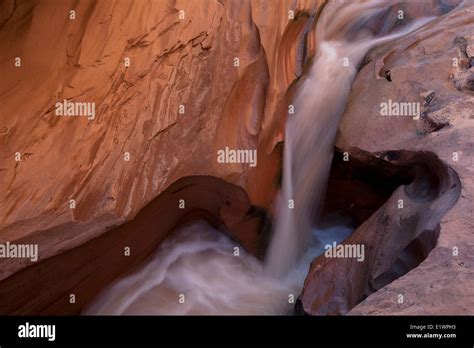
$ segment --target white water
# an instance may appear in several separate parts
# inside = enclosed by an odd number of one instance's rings
[[[102,292],[83,314],[290,314],[295,304],[289,302],[289,295],[293,294],[296,299],[300,292],[310,263],[315,257],[324,251],[324,245],[343,241],[351,232],[350,228],[339,226],[324,230],[314,231],[313,226],[318,203],[322,197],[332,159],[334,140],[340,117],[344,109],[351,85],[361,60],[370,48],[402,36],[426,23],[428,19],[418,21],[399,32],[380,38],[373,38],[363,25],[386,8],[389,1],[377,2],[334,2],[326,6],[317,24],[317,55],[311,68],[300,87],[295,102],[295,114],[289,118],[286,129],[282,197],[273,238],[268,252],[265,267],[260,262],[240,248],[240,256],[234,256],[235,243],[202,221],[177,231],[161,245],[145,264],[133,273],[117,281]],[[295,200],[295,209],[288,209],[288,199]],[[342,66],[344,57],[349,58],[349,67]],[[180,294],[184,294],[184,303],[179,302]]]
[[[83,314],[171,314],[289,314],[293,312],[294,303],[289,302],[289,295],[293,293],[295,301],[301,290],[310,262],[323,250],[312,247],[308,249],[289,277],[273,278],[264,273],[261,262],[240,248],[240,256],[234,256],[234,247],[238,245],[222,233],[215,230],[204,222],[197,222],[192,225],[181,228],[159,246],[157,250],[146,263],[132,274],[117,281],[101,293]],[[352,232],[350,228],[338,228],[319,231],[328,235],[328,243],[333,242],[335,234],[339,242]],[[184,294],[184,303],[179,302],[179,294]]]
[[[284,156],[283,187],[273,236],[266,259],[266,268],[270,275],[280,276],[286,273],[294,266],[308,241],[311,229],[314,224],[319,203],[322,199],[332,160],[334,144],[337,128],[359,65],[366,53],[374,46],[394,40],[420,27],[431,19],[419,20],[400,31],[383,37],[375,38],[363,27],[367,21],[382,13],[392,1],[362,2],[330,2],[323,11],[316,28],[316,50],[317,54],[308,75],[300,86],[295,99],[295,115],[290,115],[286,125]],[[294,201],[294,208],[290,208],[290,200]],[[346,57],[349,66],[343,66]]]

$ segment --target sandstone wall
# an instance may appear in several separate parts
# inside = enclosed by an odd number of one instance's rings
[[[191,175],[212,175],[244,187],[253,204],[269,208],[278,180],[281,155],[277,144],[282,138],[281,126],[285,123],[276,110],[292,81],[301,74],[305,56],[303,52],[309,25],[307,13],[316,13],[319,1],[195,1],[191,0],[135,1],[128,0],[96,1],[49,0],[31,1],[2,1],[0,21],[0,72],[2,79],[0,86],[1,115],[0,120],[0,242],[39,243],[41,260],[81,244],[131,219],[147,204],[178,179]],[[225,147],[258,149],[258,166],[254,169],[242,164],[223,165],[216,162],[216,151]],[[85,117],[59,117],[55,115],[55,103],[66,99],[73,102],[95,102],[96,118],[90,121]],[[0,279],[30,264],[28,260],[2,259],[0,263]],[[15,66],[15,57],[21,58],[21,67]],[[71,198],[77,203],[75,209],[70,208]],[[294,11],[296,19],[289,19],[289,11]],[[70,10],[75,10],[75,19],[70,18]],[[235,58],[239,58],[239,66],[234,66]],[[180,114],[180,105],[184,105],[184,114]],[[17,151],[22,160],[15,161]]]

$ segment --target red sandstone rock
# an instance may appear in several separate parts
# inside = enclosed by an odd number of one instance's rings
[[[224,232],[230,228],[235,241],[244,245],[253,253],[257,254],[259,235],[248,233],[261,230],[263,221],[262,217],[252,212],[247,196],[244,190],[221,179],[208,176],[190,176],[179,180],[169,187],[143,209],[130,221],[114,228],[98,237],[83,244],[19,271],[0,282],[0,298],[5,300],[0,301],[0,313],[21,314],[78,314],[85,305],[97,294],[100,289],[117,277],[132,269],[145,259],[168,234],[179,225],[195,219],[205,219]],[[76,303],[68,303],[71,292],[75,295]],[[186,203],[182,209],[177,209],[182,198]],[[129,255],[125,254],[125,248],[129,248]]]
[[[34,266],[20,259],[0,260],[0,299],[0,313],[76,313],[101,287],[142,260],[176,224],[200,216],[214,222],[254,253],[258,253],[262,217],[255,205],[270,210],[281,168],[281,145],[288,106],[308,58],[314,53],[314,25],[322,0],[283,1],[159,1],[4,1],[0,3],[0,106],[0,241],[40,244],[40,262]],[[472,210],[472,166],[469,117],[472,113],[472,7],[451,15],[419,33],[373,52],[357,78],[340,129],[337,145],[342,149],[358,148],[374,153],[392,150],[428,151],[440,159],[435,168],[455,168],[463,186],[459,200],[440,222],[439,243],[421,266],[372,295],[350,313],[472,313],[472,240],[473,222],[467,212]],[[367,292],[367,284],[377,287],[381,276],[388,275],[401,247],[415,237],[423,244],[423,231],[412,229],[400,237],[391,199],[365,222],[352,237],[372,247],[370,272],[350,263],[314,261],[302,299],[308,313],[347,313]],[[427,116],[418,122],[408,119],[383,119],[377,116],[380,99],[413,97],[423,102]],[[258,148],[258,166],[254,168],[238,164],[223,166],[216,163],[216,151],[224,146]],[[96,102],[96,119],[55,117],[53,104],[63,100]],[[408,19],[422,14],[440,14],[435,2],[407,4],[405,9]],[[80,294],[77,306],[63,306],[71,287]],[[138,252],[130,258],[118,257],[126,243]],[[433,222],[423,211],[424,204],[413,203],[423,223]],[[172,204],[182,196],[188,199],[185,213]],[[396,295],[402,291],[408,300],[404,305],[396,305]],[[393,233],[378,240],[375,235],[382,227]],[[229,183],[215,179],[189,179],[195,175],[220,177]],[[452,257],[452,247],[460,248],[460,257]],[[295,10],[296,20],[288,20],[288,10]],[[340,269],[348,269],[348,279],[341,278]],[[76,210],[69,209],[70,198],[76,200]],[[76,10],[76,19],[69,20],[69,10]],[[453,152],[459,152],[460,161],[452,162]],[[436,174],[443,183],[453,177]],[[452,58],[459,58],[459,67],[451,66]],[[15,57],[21,57],[21,68],[15,67]],[[313,279],[327,280],[328,284],[318,285]],[[34,287],[42,296],[30,296]],[[15,162],[16,151],[21,154],[21,162]],[[158,212],[160,220],[156,227],[153,220]],[[126,152],[130,153],[130,161],[123,160]],[[452,304],[463,295],[467,300]],[[239,67],[234,66],[234,58],[239,58]],[[436,206],[439,196],[429,201]],[[437,211],[449,208],[445,202]]]
[[[139,219],[142,210],[179,180],[194,175],[219,177],[244,189],[224,191],[230,200],[224,203],[218,196],[206,218],[220,221],[220,226],[253,253],[260,253],[258,241],[262,218],[250,218],[255,205],[269,209],[277,186],[281,163],[281,142],[284,122],[275,111],[278,104],[283,111],[288,107],[283,102],[289,85],[301,74],[305,57],[302,53],[309,29],[308,18],[300,13],[316,13],[319,0],[283,1],[192,1],[65,1],[42,0],[38,1],[3,1],[0,6],[0,105],[0,242],[39,243],[39,263],[22,271],[32,263],[22,259],[0,259],[0,291],[14,299],[0,302],[1,313],[41,313],[49,302],[49,313],[66,311],[61,306],[65,289],[81,281],[81,274],[66,276],[80,268],[97,274],[99,286],[111,278],[99,275],[107,266],[85,265],[92,260],[80,253],[91,249],[96,255],[103,244],[91,245],[104,238],[120,244],[122,227]],[[200,216],[201,209],[194,204],[195,211],[184,218],[173,200],[169,211],[160,215],[164,225],[155,237],[135,236],[137,243],[151,242],[146,248],[140,248],[140,257],[125,264],[132,266],[163,238],[179,220]],[[216,162],[216,150],[226,147],[258,149],[258,165],[255,169],[242,164],[223,165]],[[93,120],[82,117],[60,117],[55,115],[55,103],[67,100],[71,102],[95,102],[96,114]],[[16,288],[26,283],[42,288],[60,276],[66,280],[63,285],[55,285],[36,300],[12,296]],[[91,294],[96,287],[89,284],[83,294]],[[21,67],[15,67],[15,57],[21,58]],[[75,199],[76,209],[70,209],[70,199]],[[294,11],[296,20],[289,19],[289,11]],[[57,275],[46,276],[47,267]],[[75,19],[70,19],[70,10],[75,10]],[[235,58],[239,58],[239,66],[234,66]],[[17,151],[22,159],[15,161]]]
[[[474,18],[472,4],[466,3],[465,7],[452,12],[432,23],[418,33],[373,51],[353,84],[351,95],[339,129],[337,146],[353,155],[360,149],[374,153],[386,151],[388,161],[392,161],[390,154],[396,155],[408,150],[418,152],[421,157],[428,153],[434,153],[440,160],[427,160],[429,164],[448,168],[458,175],[462,189],[455,203],[450,199],[442,203],[441,197],[458,188],[455,183],[434,191],[428,201],[438,205],[438,209],[428,208],[419,197],[423,191],[411,193],[409,208],[417,225],[405,226],[397,221],[398,212],[393,206],[400,194],[411,186],[401,186],[379,210],[357,229],[347,242],[362,242],[370,247],[370,261],[364,267],[349,260],[318,259],[313,262],[301,299],[304,311],[313,314],[329,313],[370,314],[474,314],[474,225],[469,212],[473,211],[473,173],[472,143],[474,98],[467,81],[473,69],[468,63],[471,57],[468,49],[472,44],[472,33]],[[376,279],[394,263],[394,250],[407,245],[411,239],[423,233],[422,225],[432,225],[426,229],[440,234],[436,246],[418,267],[371,295],[359,304],[360,300],[371,293],[367,288],[378,285]],[[389,99],[402,102],[421,102],[421,120],[406,117],[380,117],[380,103]],[[430,171],[420,174],[420,180],[427,180],[425,186],[449,182],[446,170],[440,170],[432,167]],[[390,72],[390,81],[380,72]],[[345,269],[344,278],[335,270]],[[459,61],[459,66],[453,66],[454,57]],[[441,207],[446,215],[437,213]],[[403,302],[399,303],[399,295],[403,295]]]
[[[269,207],[276,187],[281,157],[272,133],[274,105],[284,96],[288,86],[301,72],[302,61],[295,59],[304,39],[299,33],[304,29],[305,18],[288,19],[288,10],[315,12],[317,1],[279,2],[260,1],[252,2],[232,1],[222,4],[218,1],[145,1],[141,2],[51,1],[2,2],[0,49],[2,83],[0,87],[2,114],[0,121],[0,193],[0,241],[40,241],[42,260],[101,235],[111,225],[118,225],[131,219],[148,203],[179,178],[191,175],[210,175],[221,177],[246,189],[254,204]],[[216,162],[216,150],[225,146],[258,149],[259,164],[255,170],[246,165],[221,165]],[[55,115],[54,103],[65,100],[96,102],[96,116],[93,121],[83,117],[59,117]],[[0,260],[3,278],[25,266],[22,262],[7,262]],[[70,198],[76,200],[76,209],[69,209]],[[21,57],[21,68],[15,67],[15,57]],[[75,10],[75,20],[69,19],[69,10]],[[15,152],[21,153],[21,161],[15,162]],[[234,58],[239,58],[239,67],[234,67]],[[130,161],[123,160],[126,152],[130,154]],[[130,58],[130,67],[125,66],[125,58]],[[184,114],[179,113],[180,104],[184,106]],[[184,10],[184,19],[180,19],[180,10]]]

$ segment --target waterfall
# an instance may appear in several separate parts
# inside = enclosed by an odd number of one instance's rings
[[[240,256],[234,256],[234,249],[238,244],[202,221],[181,228],[160,245],[144,264],[133,273],[119,279],[105,289],[85,310],[83,314],[291,314],[296,300],[300,292],[311,261],[322,252],[325,243],[340,242],[353,230],[346,226],[332,226],[324,231],[313,228],[315,216],[329,174],[337,128],[359,65],[366,53],[373,47],[401,37],[417,29],[431,19],[419,20],[392,34],[375,37],[367,28],[369,22],[384,14],[393,2],[387,1],[371,2],[363,1],[359,2],[335,1],[327,4],[318,19],[316,29],[316,55],[308,74],[301,83],[294,101],[295,113],[289,117],[286,127],[283,182],[279,210],[276,220],[274,233],[264,264],[240,248]],[[289,209],[288,200],[294,200],[294,209]],[[339,218],[338,225],[343,223]]]
[[[291,275],[283,279],[277,279],[264,274],[261,262],[241,248],[239,256],[235,256],[234,251],[236,243],[201,220],[191,225],[183,227],[174,232],[172,236],[162,243],[146,263],[133,273],[118,280],[105,289],[89,306],[82,314],[93,315],[120,315],[155,314],[173,315],[194,314],[247,315],[292,314],[294,302],[301,290],[308,267],[314,256],[313,250],[309,249]]]
[[[292,268],[307,245],[319,203],[323,196],[331,164],[336,133],[340,119],[345,107],[352,83],[356,75],[358,67],[366,53],[373,47],[399,38],[417,29],[433,18],[420,19],[392,34],[379,37],[375,37],[367,28],[367,23],[377,18],[386,12],[393,1],[361,2],[335,1],[326,4],[316,25],[316,56],[308,74],[301,83],[294,101],[295,115],[289,115],[285,132],[283,183],[274,232],[266,258],[266,271],[273,275],[280,276],[286,273]]]

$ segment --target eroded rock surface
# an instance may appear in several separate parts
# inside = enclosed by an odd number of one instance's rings
[[[191,175],[210,175],[221,178],[245,188],[253,205],[269,208],[277,184],[281,158],[280,147],[282,121],[276,115],[275,110],[284,97],[291,82],[301,74],[305,57],[302,53],[309,27],[307,13],[316,13],[319,1],[165,1],[43,1],[3,1],[0,10],[1,111],[0,124],[0,242],[38,243],[42,260],[84,243],[110,229],[131,220],[139,211],[178,179]],[[226,148],[258,149],[258,166],[252,169],[248,164],[217,164],[216,150]],[[72,102],[95,102],[95,118],[55,116],[55,103],[66,99]],[[29,265],[29,261],[1,259],[0,264],[0,280]],[[294,11],[295,19],[289,19],[289,11]],[[75,209],[70,208],[70,200],[75,200]],[[245,232],[256,236],[257,230]]]
[[[0,242],[34,243],[40,246],[40,262],[31,267],[30,260],[0,258],[0,313],[77,313],[100,288],[138,263],[178,224],[202,216],[222,228],[253,253],[261,253],[260,232],[265,219],[260,206],[270,212],[280,176],[283,130],[292,96],[314,50],[314,25],[324,0],[247,1],[103,1],[5,0],[0,3],[0,207]],[[392,210],[401,188],[369,219],[367,211],[359,216],[360,232],[351,237],[372,244],[370,272],[351,264],[328,264],[324,274],[312,268],[302,300],[308,313],[342,313],[356,306],[350,313],[427,313],[473,313],[474,222],[466,212],[473,211],[472,111],[473,107],[473,8],[467,0],[464,8],[448,14],[418,33],[370,53],[355,82],[336,144],[342,151],[368,153],[430,153],[424,160],[435,159],[434,168],[444,168],[445,175],[437,172],[438,183],[427,183],[437,194],[429,193],[429,204],[412,195],[419,221],[439,234],[438,244],[420,266],[385,287],[401,250],[415,240],[420,250],[432,250],[424,228],[405,227],[396,221],[399,212]],[[379,116],[379,104],[387,99],[422,102],[422,119]],[[225,147],[258,149],[258,165],[254,168],[241,164],[223,165],[216,162],[216,151]],[[434,1],[408,3],[403,6],[407,19],[424,15],[438,15],[452,9],[459,1]],[[65,100],[96,103],[96,118],[55,116],[55,103]],[[459,185],[440,192],[440,183],[455,182],[458,175],[463,190],[458,194]],[[77,305],[65,306],[71,288],[79,293]],[[382,33],[393,28],[393,21],[384,26],[377,22],[372,29]],[[132,258],[122,258],[124,246],[132,245]],[[379,239],[377,233],[383,227],[395,233]],[[311,282],[317,278],[330,282],[323,287]],[[324,303],[326,294],[333,294],[336,302]],[[181,198],[186,198],[186,210],[178,210]],[[339,281],[340,290],[331,289],[331,281]],[[392,238],[396,239],[396,249],[387,248]],[[398,294],[404,294],[405,303],[397,304]],[[350,277],[340,278],[345,266]],[[289,19],[289,11],[294,11],[295,19]],[[438,212],[424,211],[427,205]],[[77,208],[69,208],[73,198]],[[155,213],[160,222],[154,226]],[[453,247],[460,252],[453,257]]]
[[[364,245],[364,252],[358,257],[328,257],[324,253],[312,262],[299,303],[306,313],[321,315],[328,314],[345,314],[366,297],[389,283],[400,275],[418,265],[419,253],[425,256],[433,247],[422,248],[430,239],[436,243],[439,219],[457,202],[461,189],[460,181],[454,170],[443,163],[433,153],[423,152],[391,152],[372,155],[351,147],[352,160],[364,163],[368,167],[378,167],[380,176],[390,180],[390,175],[411,176],[411,183],[399,186],[382,206],[363,223],[357,229],[342,245]],[[418,250],[408,250],[409,245],[421,235]]]
[[[473,314],[474,302],[474,222],[468,212],[473,211],[474,170],[472,148],[474,96],[469,80],[473,72],[471,56],[472,36],[474,25],[474,8],[472,2],[464,2],[464,6],[434,21],[417,33],[374,51],[370,54],[353,85],[349,101],[339,129],[337,147],[355,156],[360,149],[374,153],[383,153],[386,161],[394,161],[399,153],[408,150],[423,156],[429,152],[434,156],[431,161],[427,156],[428,168],[420,177],[428,181],[404,200],[416,204],[403,209],[397,209],[396,204],[400,194],[414,184],[399,187],[381,208],[356,230],[347,242],[367,244],[372,259],[363,267],[348,260],[316,260],[312,265],[301,300],[304,311],[313,314],[331,313],[368,314]],[[393,249],[405,248],[412,239],[427,230],[439,235],[436,246],[419,266],[371,295],[367,286],[377,286],[376,278],[394,262]],[[404,116],[380,116],[380,104],[389,100],[397,102],[417,102],[421,104],[421,116],[419,120]],[[452,184],[427,195],[426,200],[437,204],[438,208],[429,207],[422,204],[431,184],[437,186],[449,178]],[[330,270],[337,264],[348,272],[343,279]],[[388,238],[391,251],[379,244],[372,250],[378,239]],[[404,218],[397,222],[396,215],[412,213],[412,224]],[[387,225],[398,226],[398,231],[387,232]],[[452,196],[442,204],[439,195]],[[323,266],[331,275],[321,276]],[[437,209],[444,205],[445,216]],[[452,175],[460,177],[458,185]],[[450,174],[438,168],[449,168]],[[366,295],[370,296],[359,304]],[[438,179],[430,179],[434,174]],[[367,241],[364,236],[371,236]],[[439,229],[435,226],[439,222]]]
[[[254,254],[258,253],[259,236],[254,231],[261,231],[264,217],[253,210],[243,189],[217,178],[206,176],[190,176],[178,180],[140,211],[131,221],[116,227],[94,239],[15,273],[0,283],[0,298],[5,300],[0,301],[0,312],[14,314],[78,314],[85,305],[106,285],[119,276],[131,270],[146,258],[167,235],[181,224],[197,219],[205,219],[225,233],[232,231],[232,236]],[[181,209],[174,209],[182,198],[187,204]],[[75,303],[70,303],[70,293],[75,295]]]

